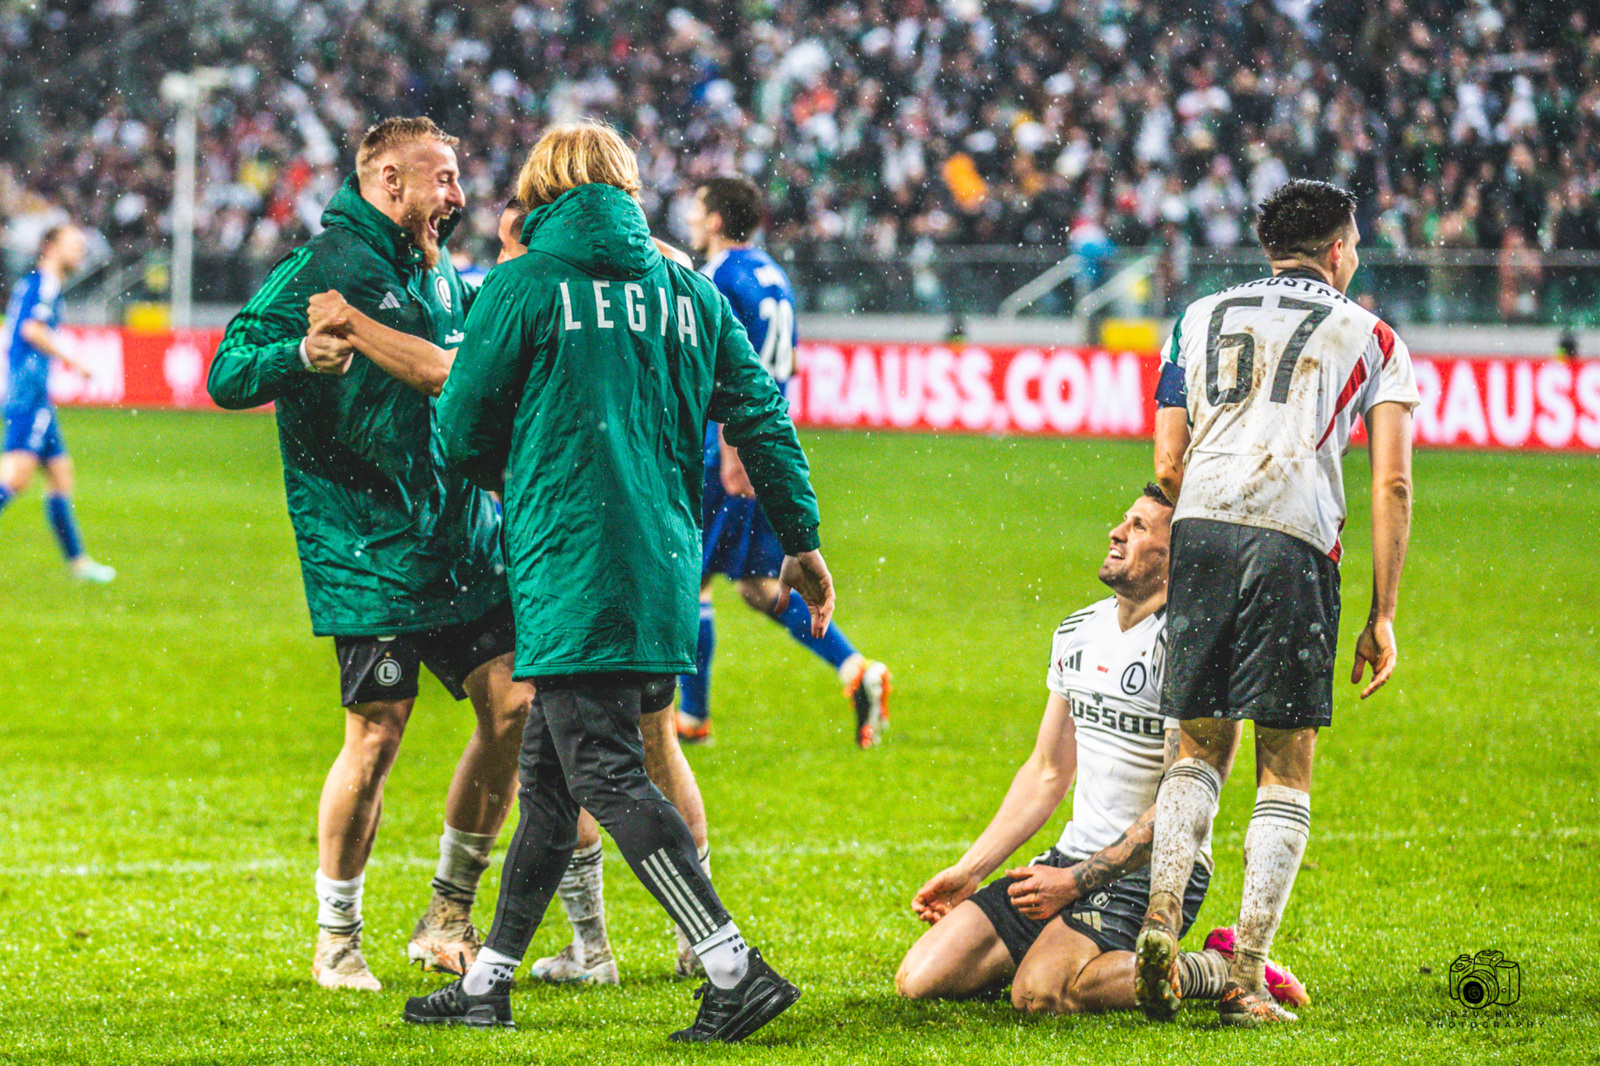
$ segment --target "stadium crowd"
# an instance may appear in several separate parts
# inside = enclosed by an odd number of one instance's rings
[[[171,109],[159,92],[163,73],[213,63],[233,72],[200,111],[200,248],[271,256],[307,236],[364,127],[384,115],[425,112],[462,137],[472,237],[487,246],[521,152],[546,122],[587,114],[606,117],[639,144],[651,224],[682,237],[688,189],[708,174],[740,169],[767,186],[774,243],[840,241],[896,254],[916,243],[1071,245],[1088,250],[1161,242],[1220,248],[1250,243],[1249,207],[1290,176],[1315,174],[1349,186],[1362,196],[1369,245],[1479,249],[1600,249],[1600,27],[1581,5],[1505,0],[1196,0],[1179,10],[1158,0],[860,0],[854,3],[570,0],[566,3],[244,0],[73,0],[0,9],[6,113],[0,121],[0,209],[9,221],[8,244],[21,249],[63,212],[123,249],[163,242],[171,193]]]

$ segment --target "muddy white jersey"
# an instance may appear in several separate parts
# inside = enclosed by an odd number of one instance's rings
[[[1076,733],[1077,767],[1071,818],[1055,846],[1073,859],[1086,858],[1114,842],[1154,803],[1163,771],[1165,729],[1178,729],[1177,721],[1161,715],[1159,699],[1166,654],[1165,608],[1147,617],[1125,632],[1119,624],[1116,597],[1106,598],[1070,616],[1055,630],[1047,686],[1070,704]],[[1208,869],[1211,861],[1209,836],[1202,854]]]
[[[1399,402],[1414,408],[1420,401],[1408,348],[1387,324],[1310,272],[1294,271],[1229,288],[1190,304],[1179,318],[1163,351],[1163,361],[1182,369],[1181,396],[1163,386],[1162,405],[1186,404],[1191,433],[1182,488],[1173,519],[1205,518],[1279,530],[1309,542],[1336,560],[1346,507],[1341,464],[1356,417],[1382,402]]]

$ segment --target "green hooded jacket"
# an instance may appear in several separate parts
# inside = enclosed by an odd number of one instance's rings
[[[607,185],[589,183],[530,213],[522,234],[529,253],[490,270],[468,318],[466,334],[437,406],[447,460],[485,488],[504,489],[506,550],[518,631],[516,674],[519,678],[606,671],[682,673],[694,670],[702,548],[700,518],[704,428],[708,418],[723,424],[726,439],[738,448],[766,513],[787,553],[819,548],[817,507],[805,458],[778,388],[763,367],[726,300],[705,277],[664,259],[653,245],[641,210],[629,194]]]
[[[386,325],[450,349],[460,343],[469,296],[445,253],[431,270],[407,233],[362,198],[352,175],[331,200],[321,219],[326,229],[279,261],[260,290],[230,323],[209,372],[208,391],[219,407],[239,409],[275,402],[289,514],[294,527],[313,630],[318,635],[387,635],[473,621],[509,596],[499,544],[499,521],[491,498],[445,467],[434,421],[434,401],[357,354],[345,375],[313,373],[302,363],[298,348],[308,329],[307,298],[335,288],[357,309]]]

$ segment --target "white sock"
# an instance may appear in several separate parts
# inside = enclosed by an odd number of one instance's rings
[[[1178,960],[1181,994],[1184,999],[1216,1000],[1220,998],[1229,976],[1229,961],[1216,949],[1207,949],[1199,952],[1184,952],[1179,955]]]
[[[489,991],[495,982],[511,981],[521,960],[507,956],[485,947],[479,953],[475,961],[463,979],[463,991],[470,995],[480,995]]]
[[[1310,812],[1310,794],[1284,786],[1266,784],[1258,789],[1257,801],[1244,841],[1245,870],[1235,952],[1230,977],[1248,989],[1258,989],[1264,982],[1264,963],[1287,903],[1308,840]]]
[[[1201,759],[1186,758],[1177,761],[1167,773],[1160,786],[1156,803],[1156,818],[1150,865],[1150,909],[1177,909],[1181,921],[1181,905],[1197,851],[1205,839],[1216,813],[1222,778],[1216,769]]]
[[[591,847],[575,850],[558,886],[557,892],[574,933],[574,944],[580,965],[593,965],[611,956],[611,950],[606,929],[603,887],[603,843],[597,840]]]
[[[864,667],[866,661],[863,653],[857,652],[850,656],[838,667],[837,671],[841,684],[848,685]]]
[[[697,848],[697,858],[708,880],[711,880],[711,864],[709,843]],[[693,946],[681,926],[674,925],[678,954],[693,950]]]
[[[495,835],[463,832],[445,824],[439,841],[440,855],[432,885],[436,893],[469,905],[474,902],[478,883],[489,862]]]
[[[748,971],[748,946],[734,923],[730,920],[704,940],[694,945],[694,951],[705,969],[709,981],[717,988],[727,989],[736,986],[745,976]]]
[[[318,902],[317,924],[322,928],[339,933],[349,933],[359,929],[362,923],[362,901],[364,873],[345,881],[338,881],[328,878],[318,869],[315,880],[315,891]]]

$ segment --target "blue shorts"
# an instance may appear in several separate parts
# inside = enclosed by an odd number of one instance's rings
[[[5,416],[6,428],[4,452],[22,451],[34,453],[41,462],[48,462],[66,453],[54,407],[47,405],[35,408],[7,409]]]
[[[754,577],[777,577],[781,569],[784,551],[759,504],[755,499],[730,496],[723,490],[719,469],[707,469],[703,490],[702,514],[704,528],[702,578],[717,572],[735,580]]]

